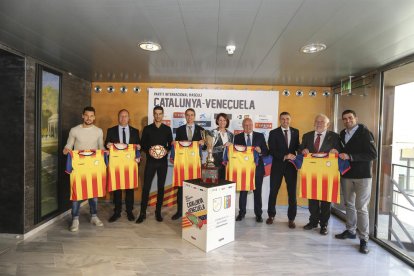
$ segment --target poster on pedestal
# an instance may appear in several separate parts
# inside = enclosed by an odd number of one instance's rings
[[[188,241],[198,247],[203,251],[208,252],[227,243],[234,241],[235,225],[235,183],[227,181],[220,181],[219,184],[204,184],[200,179],[183,181],[183,208],[182,231],[182,238]]]

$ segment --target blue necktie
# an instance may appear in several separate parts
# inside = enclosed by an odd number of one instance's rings
[[[247,141],[246,145],[248,146],[252,146],[251,139],[250,138],[250,134],[247,134]]]

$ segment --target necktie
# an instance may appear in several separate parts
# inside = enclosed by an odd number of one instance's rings
[[[192,126],[187,126],[187,137],[189,141],[192,141],[193,136],[192,131]]]
[[[126,143],[126,137],[125,128],[123,128],[122,133],[122,141],[125,145]]]
[[[284,130],[284,136],[287,147],[289,148],[288,137],[288,130]]]
[[[251,141],[250,134],[247,134],[247,141],[246,145],[249,146],[253,145],[252,144]]]
[[[314,143],[314,148],[315,152],[319,152],[320,143],[320,139],[322,138],[320,138],[322,134],[318,133]]]

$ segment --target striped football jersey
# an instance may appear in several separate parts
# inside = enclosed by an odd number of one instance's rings
[[[66,169],[66,173],[70,174],[70,184],[71,188],[70,199],[73,201],[85,200],[86,199],[105,196],[106,192],[107,160],[107,154],[102,150],[73,150],[75,151],[70,151],[67,157]]]
[[[304,198],[325,201],[335,203],[340,203],[340,175],[345,173],[350,169],[350,165],[349,161],[338,158],[338,154],[318,153],[317,154],[297,155],[295,160],[289,161],[298,169],[299,197]]]
[[[173,146],[171,152],[170,156],[170,160],[173,160],[174,167],[173,172],[173,176],[172,187],[183,187],[183,181],[186,180],[197,179],[201,177],[201,146],[198,141],[176,141]]]
[[[123,148],[122,146],[116,144],[112,144],[109,148],[108,180],[108,192],[117,190],[134,189],[138,187],[138,165],[135,159],[140,157],[140,153],[135,144],[123,145],[128,147]]]
[[[226,147],[223,157],[223,162],[226,166],[226,180],[236,182],[236,191],[248,191],[255,190],[255,173],[258,162],[259,157],[257,153],[252,146],[246,146],[233,145]]]

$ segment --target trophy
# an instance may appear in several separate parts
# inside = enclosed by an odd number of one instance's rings
[[[205,183],[212,183],[217,184],[218,182],[218,170],[219,168],[215,166],[214,162],[213,151],[213,146],[217,138],[214,131],[204,130],[201,133],[203,139],[207,148],[207,152],[206,163],[202,165],[202,181]]]

